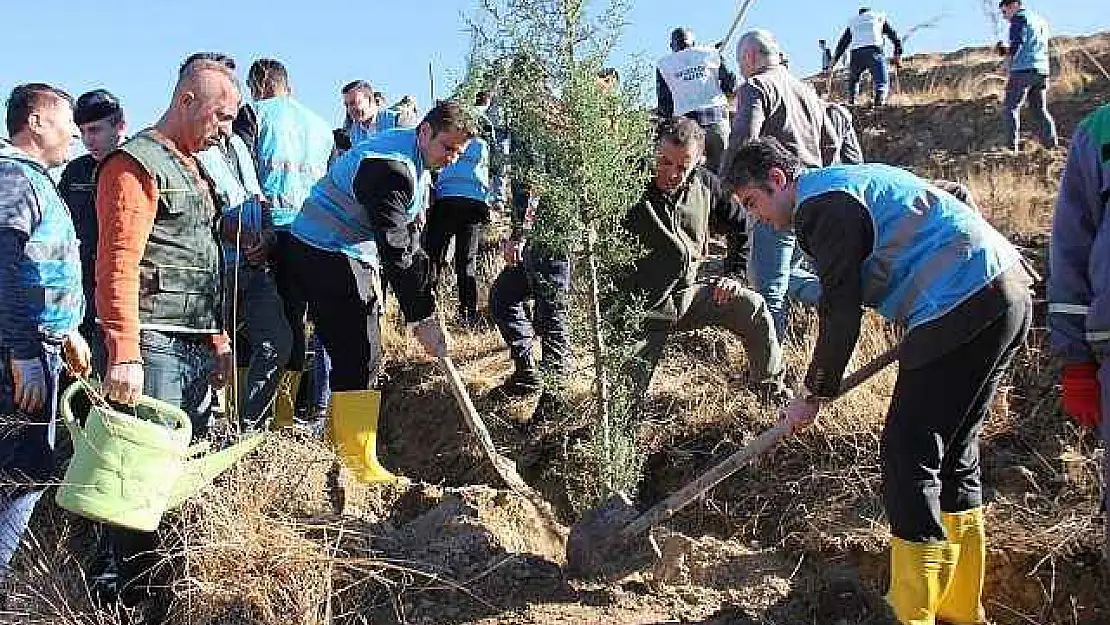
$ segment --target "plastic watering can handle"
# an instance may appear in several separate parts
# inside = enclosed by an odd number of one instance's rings
[[[107,461],[91,443],[87,438],[83,429],[77,422],[73,412],[71,404],[72,400],[78,391],[88,392],[84,385],[90,384],[86,381],[78,379],[67,387],[59,398],[62,420],[74,441],[81,440],[86,448],[90,450],[103,460]]]
[[[72,436],[79,437],[88,444],[83,430],[77,422],[72,410],[71,401],[78,391],[84,391],[90,398],[94,406],[106,410],[112,411],[111,407],[99,392],[99,384],[85,379],[78,379],[65,390],[59,399],[60,408],[64,423]],[[191,432],[192,425],[187,415],[179,411],[175,410],[169,413],[174,417],[176,429],[186,429],[186,431]],[[168,405],[153,398],[144,395],[140,397],[138,403],[157,410],[159,404]],[[111,430],[110,421],[104,424]]]

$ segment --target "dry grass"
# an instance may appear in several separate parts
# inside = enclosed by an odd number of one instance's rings
[[[1011,166],[999,165],[990,165],[972,173],[967,177],[967,184],[985,217],[1002,232],[1007,234],[1020,233],[1044,233],[1050,231],[1057,184],[1045,180],[1043,174],[1017,170]]]

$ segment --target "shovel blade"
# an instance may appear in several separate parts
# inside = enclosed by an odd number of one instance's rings
[[[622,534],[622,530],[640,515],[624,493],[616,493],[600,506],[589,511],[572,527],[567,543],[566,554],[568,575],[578,578],[610,577],[641,565],[650,560],[651,550],[646,536],[633,536],[626,539]]]

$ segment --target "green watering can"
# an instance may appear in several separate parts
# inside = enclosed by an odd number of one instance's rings
[[[167,403],[142,396],[131,414],[115,410],[87,382],[77,381],[66,389],[59,401],[62,418],[73,439],[74,453],[55,498],[60,507],[86,518],[126,528],[148,532],[156,530],[165,511],[178,506],[259,445],[265,438],[261,433],[251,435],[235,445],[216,453],[206,454],[210,446],[206,442],[190,446],[191,422],[183,411]],[[78,391],[84,391],[93,401],[83,429],[75,419],[71,403]]]

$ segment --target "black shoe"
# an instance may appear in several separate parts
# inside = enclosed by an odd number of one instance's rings
[[[523,397],[539,391],[542,386],[542,380],[530,357],[515,358],[516,369],[498,389],[504,395],[510,397]]]
[[[544,390],[541,394],[536,407],[528,423],[528,429],[532,432],[551,430],[551,425],[558,422],[566,417],[570,411],[569,403],[564,398],[562,393],[557,390]]]

